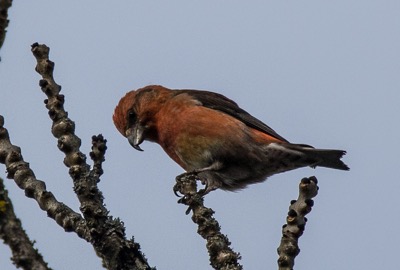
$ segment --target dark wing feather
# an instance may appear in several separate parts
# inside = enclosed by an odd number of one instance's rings
[[[207,91],[195,90],[176,90],[176,95],[185,93],[191,96],[197,100],[202,103],[203,106],[209,108],[223,112],[241,121],[250,127],[256,129],[269,135],[285,142],[289,142],[277,133],[271,128],[267,125],[251,115],[247,112],[239,107],[235,102],[220,94],[212,92]]]

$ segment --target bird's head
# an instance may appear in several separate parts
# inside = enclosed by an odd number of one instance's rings
[[[168,89],[161,86],[151,85],[137,90],[128,92],[119,102],[115,109],[113,116],[113,122],[120,133],[127,138],[132,147],[139,151],[143,151],[139,146],[144,140],[157,141],[156,116],[160,108],[167,98],[171,90]]]

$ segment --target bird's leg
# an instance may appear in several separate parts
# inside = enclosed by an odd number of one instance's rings
[[[214,161],[216,162],[213,162],[210,166],[202,168],[196,169],[192,172],[195,173],[196,173],[196,174],[201,172],[208,171],[215,171],[220,170],[223,166],[224,165],[220,162],[218,161]]]
[[[213,162],[210,166],[194,170],[193,172],[196,176],[197,179],[201,181],[201,182],[205,187],[197,192],[202,196],[204,196],[210,192],[217,189],[221,187],[221,183],[212,180],[207,178],[208,177],[202,177],[201,175],[203,172],[220,170],[223,166],[222,162],[217,161]]]
[[[204,185],[205,182],[205,188],[198,191],[198,194],[202,196],[202,197],[206,195],[212,191],[213,191],[219,188],[221,186],[219,185],[214,185],[216,184],[211,185],[210,186],[207,180],[207,179],[203,180],[201,180]]]
[[[201,175],[197,175],[196,179],[200,180],[200,181],[204,186],[204,188],[199,190],[198,193],[202,197],[215,190],[221,187],[221,183],[219,182],[214,181],[211,179],[206,178],[208,177],[202,177]],[[203,173],[205,171],[204,169]]]

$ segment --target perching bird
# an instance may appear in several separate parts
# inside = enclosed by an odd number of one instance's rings
[[[126,137],[133,148],[142,151],[139,145],[145,140],[158,143],[170,157],[188,172],[195,173],[198,178],[206,183],[206,193],[217,188],[233,191],[246,187],[247,185],[263,181],[271,175],[306,166],[315,167],[324,167],[349,171],[349,167],[339,159],[347,152],[339,150],[316,149],[308,145],[290,143],[271,128],[242,109],[233,101],[222,95],[214,92],[194,90],[172,90],[156,85],[151,85],[128,93],[119,101],[113,116],[114,124],[122,135]]]

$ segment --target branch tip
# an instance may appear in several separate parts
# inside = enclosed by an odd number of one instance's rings
[[[280,270],[286,270],[293,269],[295,257],[301,252],[298,246],[298,239],[303,234],[307,220],[308,219],[304,216],[309,213],[315,202],[311,199],[316,196],[318,192],[317,179],[313,176],[308,178],[304,178],[300,181],[299,188],[299,195],[297,200],[292,200],[290,203],[287,219],[287,224],[282,225],[282,234],[281,243],[277,250],[279,255],[278,264]]]

